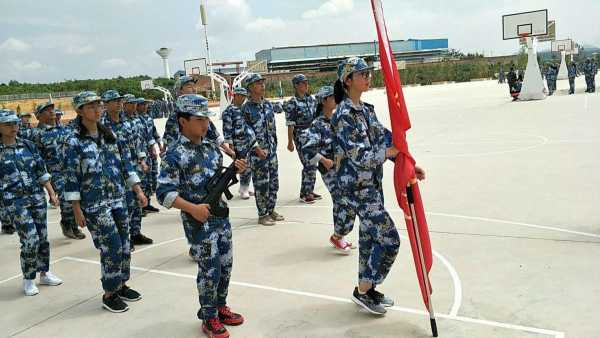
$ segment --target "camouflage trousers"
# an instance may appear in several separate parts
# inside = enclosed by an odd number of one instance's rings
[[[18,199],[9,202],[5,209],[13,216],[13,221],[19,236],[21,247],[20,257],[21,263],[21,269],[25,279],[35,279],[37,272],[47,272],[49,268],[50,247],[47,237],[47,203],[44,195],[39,194]]]
[[[4,205],[4,202],[2,198],[2,194],[0,194],[0,221],[2,225],[2,228],[6,228],[13,227],[14,223],[12,219],[12,215],[8,212],[8,209],[6,205]]]
[[[199,297],[200,309],[197,317],[202,320],[217,317],[217,307],[226,305],[226,301],[233,264],[232,235],[229,219],[210,216],[206,223],[200,223],[187,214],[182,212],[182,218],[185,235],[191,246],[194,259],[198,263],[197,286]]]
[[[383,196],[380,190],[374,187],[371,187],[352,192],[341,192],[339,197],[341,218],[344,224],[353,223],[357,214],[360,220],[359,243],[359,282],[368,282],[376,285],[382,283],[391,269],[399,250],[400,244],[400,238],[394,223],[390,216],[384,209]]]
[[[304,197],[312,193],[313,193],[316,180],[316,175],[317,167],[313,165],[306,159],[302,152],[302,148],[307,141],[304,137],[299,136],[303,134],[299,131],[294,133],[294,141],[299,158],[301,163],[303,167],[301,174],[301,178],[300,197]]]
[[[52,173],[53,182],[52,183],[56,193],[58,195],[60,204],[61,224],[67,229],[73,229],[77,227],[75,220],[71,202],[66,200],[64,194],[64,181],[60,173]]]
[[[240,175],[240,186],[249,186],[250,184],[251,179],[252,175],[252,172],[249,168],[241,174]]]
[[[103,290],[107,292],[114,292],[119,290],[125,282],[129,280],[130,274],[130,258],[131,260],[128,221],[128,212],[123,199],[108,202],[103,202],[92,207],[86,208],[83,210],[86,221],[87,227],[92,237],[94,245],[100,252],[101,274],[101,279]]]
[[[126,194],[126,200],[128,213],[129,223],[129,231],[131,236],[135,236],[140,234],[141,232],[142,213],[142,209],[139,205],[136,195],[133,191],[129,190]]]
[[[279,186],[278,171],[278,163],[277,154],[269,154],[266,160],[262,160],[253,154],[250,159],[251,163],[252,179],[255,191],[255,200],[259,217],[271,214],[274,210],[276,203]]]
[[[147,197],[150,198],[156,191],[158,174],[159,168],[158,164],[158,160],[150,156],[147,159],[147,163],[150,169],[147,173],[143,173],[142,178],[142,189]]]
[[[336,171],[334,167],[325,173],[321,175],[322,179],[330,194],[332,198],[333,208],[332,216],[333,214],[334,233],[338,236],[343,237],[347,235],[352,231],[354,224],[354,218],[344,217],[342,216],[348,216],[348,213],[343,213],[340,209],[340,205],[339,200],[340,196],[339,191],[336,187],[336,180],[337,182]]]
[[[587,92],[595,92],[595,75],[585,75],[585,77],[587,88]]]
[[[574,94],[575,92],[575,78],[573,77],[569,77],[569,94]]]

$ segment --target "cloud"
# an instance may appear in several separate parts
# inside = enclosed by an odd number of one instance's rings
[[[31,49],[31,45],[25,42],[15,38],[10,37],[12,38],[9,38],[1,44],[0,45],[0,50],[10,51],[17,52],[25,52]]]
[[[120,58],[112,58],[104,60],[101,62],[101,66],[105,68],[121,68],[127,66],[127,62],[124,60]]]
[[[42,69],[44,66],[40,62],[36,61],[32,61],[28,63],[25,63],[21,61],[16,60],[11,62],[11,64],[16,70],[21,71],[36,71]]]
[[[265,18],[259,17],[246,24],[246,29],[252,31],[265,31],[281,29],[285,27],[285,22],[280,18]]]
[[[72,55],[84,55],[89,54],[95,51],[95,47],[91,44],[86,44],[84,45],[71,45],[66,47],[65,52],[66,53]]]
[[[302,18],[307,19],[311,19],[320,17],[324,17],[337,16],[343,13],[353,10],[354,6],[353,0],[329,0],[321,5],[316,9],[307,10],[302,14]]]

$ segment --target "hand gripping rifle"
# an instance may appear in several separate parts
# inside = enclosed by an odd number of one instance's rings
[[[236,155],[231,164],[227,167],[220,167],[216,173],[212,176],[207,185],[206,189],[208,192],[207,196],[203,199],[201,203],[210,205],[210,214],[214,216],[225,218],[229,216],[229,208],[220,206],[221,196],[224,194],[228,201],[233,198],[233,194],[230,192],[229,188],[239,182],[237,178],[237,170],[235,166],[235,159],[244,159],[249,151],[239,152],[241,153],[236,152]]]

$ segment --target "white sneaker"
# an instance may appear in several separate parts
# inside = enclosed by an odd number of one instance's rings
[[[245,200],[249,199],[250,197],[248,186],[241,186],[240,189],[240,197]]]
[[[34,296],[38,294],[39,290],[36,285],[34,279],[24,279],[23,282],[23,287],[25,295],[30,296]]]
[[[46,274],[41,276],[40,277],[40,285],[57,286],[62,284],[63,282],[62,280],[50,272],[46,272]]]

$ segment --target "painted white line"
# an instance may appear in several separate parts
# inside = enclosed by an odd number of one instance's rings
[[[17,275],[13,276],[3,280],[0,280],[0,284],[2,284],[18,278],[23,277],[22,273]],[[63,257],[58,259],[57,259],[50,262],[50,265],[54,265],[54,264],[66,259],[68,258]]]
[[[437,314],[437,317],[461,322],[477,324],[486,326],[504,328],[513,330],[546,335],[558,338],[564,338],[563,332],[506,323],[466,317],[441,314]],[[286,294],[345,303],[353,303],[349,299],[320,294],[267,286],[257,284],[231,281],[230,284],[238,286],[276,292]],[[197,276],[193,275],[172,272],[131,266],[131,270],[146,272],[155,274],[196,280]],[[389,310],[426,316],[429,316],[426,311],[395,306],[388,308]],[[99,265],[99,262],[90,260],[71,257],[65,257],[63,259],[78,262]]]
[[[150,245],[140,249],[136,248],[131,254],[133,255],[141,252],[168,244],[182,240],[187,239],[184,237],[180,237],[178,238],[177,238],[165,241]]]
[[[426,212],[427,215],[474,220],[497,223],[515,225],[539,229],[545,230],[565,233],[600,239],[600,234],[596,234],[592,233],[569,230],[564,228],[526,223],[499,219],[482,217],[434,212]],[[314,205],[310,206],[298,205],[289,205],[287,206],[278,206],[278,208],[325,208],[330,209],[331,205]],[[387,211],[392,212],[403,212],[400,208],[386,208]],[[229,209],[239,209],[252,208],[245,206],[234,206]]]
[[[462,304],[462,284],[459,277],[458,273],[445,257],[438,253],[437,251],[433,250],[433,253],[436,257],[439,260],[445,265],[447,269],[450,274],[453,281],[454,291],[454,297],[453,304],[449,313],[450,316],[457,316],[460,308]]]
[[[452,214],[445,213],[429,212],[425,213],[429,215],[463,219],[474,220],[514,225],[522,226],[539,229],[545,230],[565,233],[584,236],[588,237],[599,238],[600,240],[600,234],[596,234],[565,229],[563,228],[548,226],[519,222],[497,219],[481,217]]]

